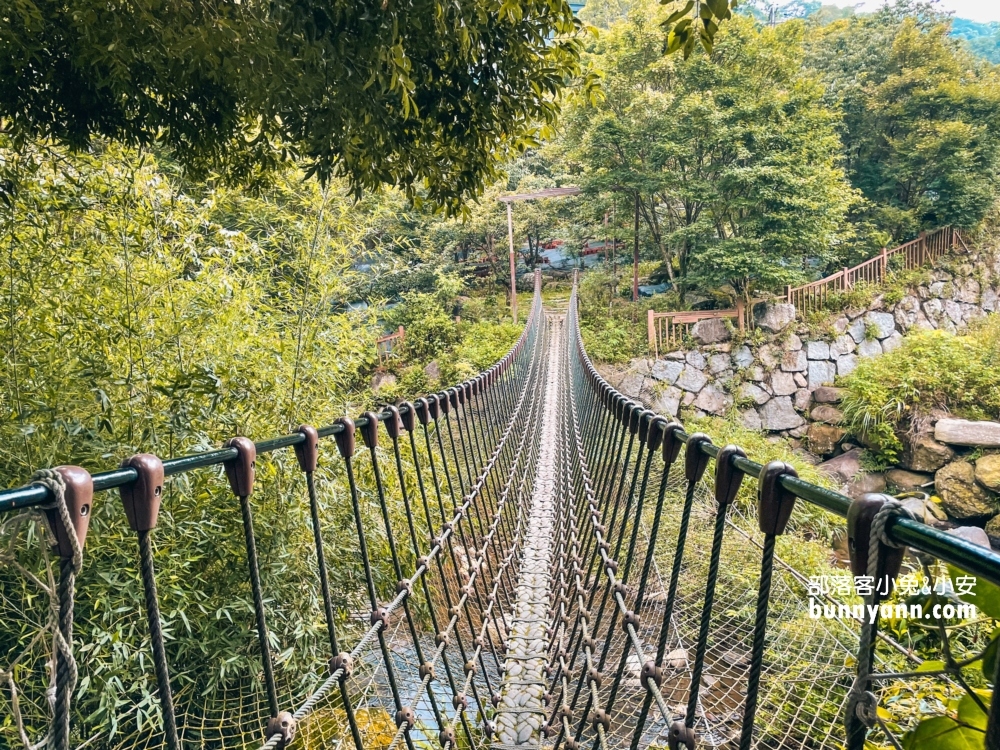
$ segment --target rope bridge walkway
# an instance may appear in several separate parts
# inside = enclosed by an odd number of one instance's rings
[[[475,378],[432,395],[261,442],[235,436],[218,450],[166,460],[147,454],[132,456],[117,469],[92,475],[78,466],[39,471],[28,486],[0,492],[0,645],[0,747],[40,748],[307,750],[326,748],[373,750],[541,747],[601,750],[650,748],[823,748],[902,747],[899,737],[929,715],[951,722],[981,747],[1000,748],[1000,712],[983,687],[967,670],[992,627],[985,619],[970,641],[956,642],[941,625],[941,662],[922,662],[886,617],[812,617],[813,600],[832,608],[861,601],[814,589],[793,563],[809,536],[796,517],[847,517],[853,574],[879,580],[899,572],[905,544],[924,571],[946,563],[1000,586],[1000,556],[914,520],[896,500],[878,494],[856,501],[800,480],[790,465],[753,463],[738,446],[718,446],[620,395],[599,376],[582,347],[574,290],[566,310],[543,310],[538,275],[533,308],[520,340],[500,362]],[[230,495],[216,523],[241,529],[240,554],[223,565],[246,570],[245,619],[220,624],[233,634],[233,653],[220,664],[180,663],[175,653],[179,623],[214,616],[205,610],[164,616],[169,591],[186,585],[185,575],[158,576],[154,537],[182,529],[172,518],[157,529],[165,487],[220,466],[218,496]],[[87,577],[86,536],[95,505],[117,490],[144,595],[122,618],[142,613],[116,644],[91,644],[74,637],[75,613],[112,578]],[[299,531],[310,539],[313,611],[290,612],[276,595],[284,569],[265,530],[257,529],[264,464],[293,452],[304,511]],[[113,683],[82,657],[101,647],[121,650],[144,679],[117,682],[117,699],[94,703],[95,686]],[[363,571],[353,592],[334,587],[335,572],[350,561]],[[877,611],[887,593],[876,586],[863,602]],[[213,680],[229,662],[252,665]],[[977,704],[981,721],[965,711],[959,700]],[[306,649],[311,623],[321,643]],[[169,561],[173,569],[202,562]]]

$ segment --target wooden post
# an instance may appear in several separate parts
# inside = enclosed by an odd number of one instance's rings
[[[738,329],[740,333],[745,333],[745,315],[746,311],[745,306],[745,302],[742,298],[738,298],[736,302],[736,309],[738,321]]]
[[[635,213],[634,218],[634,237],[633,260],[633,272],[632,295],[633,302],[637,302],[639,297],[638,282],[639,254],[639,199],[638,192],[636,192],[634,198]]]
[[[792,303],[792,289],[791,285],[786,285],[786,302],[788,303]]]
[[[506,203],[507,220],[508,224],[509,246],[510,279],[511,295],[511,302],[512,318],[515,325],[518,323],[517,307],[516,268],[511,203],[508,199]]]
[[[881,272],[881,277],[880,281],[884,281],[887,277],[887,248],[883,247],[881,250],[880,258]]]
[[[658,356],[655,326],[655,314],[654,310],[650,309],[647,312],[648,345],[651,351]]]
[[[842,270],[842,289],[846,291],[851,287],[849,280],[848,268],[844,267]]]

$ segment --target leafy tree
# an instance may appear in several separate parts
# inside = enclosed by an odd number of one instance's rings
[[[822,75],[828,86],[828,98],[842,107],[846,165],[851,180],[868,201],[856,217],[886,231],[887,239],[900,240],[915,235],[918,231],[950,224],[970,228],[982,220],[997,198],[997,171],[1000,166],[1000,80],[997,70],[963,50],[958,42],[949,37],[949,25],[931,11],[930,5],[901,1],[869,16],[859,16],[818,29],[810,47],[809,64]]]
[[[254,180],[285,158],[297,158],[307,171],[324,179],[344,174],[356,193],[385,184],[400,185],[415,200],[423,184],[427,199],[454,207],[497,177],[499,165],[543,136],[557,114],[559,93],[578,71],[579,23],[564,0],[416,2],[290,0],[232,3],[165,3],[149,0],[114,5],[99,0],[5,2],[0,13],[0,129],[18,139],[50,138],[79,149],[101,136],[132,145],[167,144],[180,163],[200,174],[223,169],[230,178]]]
[[[599,104],[579,103],[568,114],[567,145],[590,192],[618,190],[637,198],[643,224],[670,272],[684,286],[694,282],[706,285],[729,284],[737,294],[780,287],[800,277],[804,257],[829,258],[838,242],[852,194],[837,163],[840,145],[835,133],[836,113],[821,104],[823,90],[813,76],[800,74],[803,26],[795,23],[761,30],[748,18],[736,17],[721,31],[712,55],[698,54],[686,61],[661,55],[656,32],[647,19],[634,15],[628,23],[618,24],[589,50],[588,62],[602,72],[605,97]]]

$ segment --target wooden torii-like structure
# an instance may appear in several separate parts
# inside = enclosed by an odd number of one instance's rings
[[[578,187],[555,187],[531,193],[516,194],[502,197],[498,199],[506,204],[509,242],[509,253],[511,300],[512,318],[516,325],[517,319],[516,272],[516,261],[513,232],[512,207],[513,202],[563,197],[580,194],[582,190]]]

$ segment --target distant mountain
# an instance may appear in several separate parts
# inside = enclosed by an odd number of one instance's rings
[[[972,52],[983,57],[993,63],[1000,64],[1000,22],[981,23],[961,18],[954,18],[952,26],[952,36],[963,39]]]

